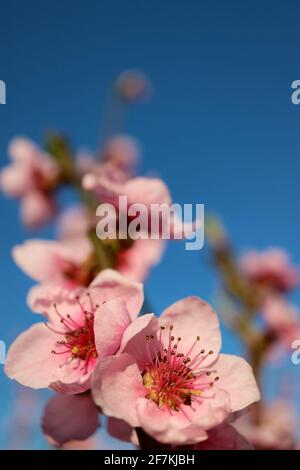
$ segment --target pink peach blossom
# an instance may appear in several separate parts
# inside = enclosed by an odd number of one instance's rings
[[[250,280],[269,289],[283,293],[294,289],[300,282],[300,270],[290,264],[289,256],[282,250],[278,248],[271,248],[262,252],[254,251],[250,251],[246,253],[241,257],[240,264],[243,271]]]
[[[96,175],[91,173],[85,175],[82,182],[83,186],[86,190],[94,192],[101,202],[112,204],[117,210],[121,210],[119,203],[119,197],[124,195],[127,199],[127,203],[128,207],[134,204],[142,204],[147,211],[148,217],[148,231],[154,231],[154,228],[151,224],[152,221],[151,216],[153,205],[167,208],[172,206],[172,198],[166,185],[160,178],[140,177],[132,178],[123,182],[116,182],[104,175]],[[202,221],[188,222],[181,221],[177,214],[170,211],[170,213],[160,214],[160,221],[156,238],[161,239],[164,225],[170,227],[169,234],[171,239],[181,239],[193,235],[194,231],[199,229]]]
[[[83,153],[79,153],[76,158],[76,167],[77,173],[80,178],[84,178],[87,174],[107,179],[115,183],[122,183],[128,180],[132,175],[128,173],[125,169],[125,162],[123,167],[120,165],[117,166],[115,163],[108,160],[106,161],[100,161],[96,160],[94,156],[89,154]]]
[[[48,154],[37,147],[34,143],[27,139],[19,138],[14,138],[9,146],[9,153],[12,161],[11,165],[3,169],[0,176],[0,183],[3,191],[9,196],[21,198],[22,203],[21,210],[22,221],[31,228],[35,228],[50,220],[55,212],[55,205],[51,191],[56,185],[59,175],[59,167]]]
[[[268,404],[264,404],[261,410],[261,416],[259,425],[254,423],[250,412],[242,415],[232,424],[256,449],[267,450],[284,450],[293,449],[296,443],[296,429],[297,425],[295,417],[295,411],[289,403],[283,400],[279,400]]]
[[[142,285],[131,282],[112,270],[102,271],[88,291],[84,291],[74,302],[63,301],[53,304],[45,313],[48,323],[36,323],[17,338],[8,351],[5,369],[7,375],[23,385],[33,388],[50,388],[63,393],[81,393],[89,389],[92,374],[99,358],[103,358],[118,352],[123,333],[139,312],[143,303],[143,296]]]
[[[84,268],[87,261],[92,252],[92,247],[90,242],[86,237],[81,237],[63,242],[44,240],[30,240],[20,245],[14,247],[12,252],[14,261],[27,275],[40,284],[31,288],[28,295],[28,305],[35,311],[41,311],[55,301],[60,301],[63,299],[73,299],[82,289],[90,284],[88,273]]]
[[[125,331],[118,355],[108,357],[97,364],[92,385],[94,399],[106,415],[125,421],[132,427],[142,427],[145,432],[159,442],[175,445],[195,444],[208,439],[207,431],[224,422],[231,413],[242,409],[259,399],[260,395],[250,366],[241,357],[219,354],[221,343],[219,324],[216,314],[206,302],[194,297],[189,297],[176,303],[164,311],[159,320],[151,314],[144,315],[133,322]]]
[[[292,342],[296,339],[300,338],[300,314],[296,307],[288,303],[286,299],[278,295],[274,296],[268,296],[262,305],[261,309],[263,317],[269,330],[279,339],[281,344],[286,348],[290,350]]]
[[[118,198],[120,195],[127,196],[129,205],[135,203],[142,203],[150,209],[150,205],[155,203],[171,205],[171,197],[167,187],[163,181],[157,178],[140,177],[132,178],[122,183],[115,182],[104,175],[99,176],[92,174],[87,174],[83,179],[83,185],[86,190],[93,190],[99,197],[102,202],[107,202],[118,206]]]
[[[116,183],[122,183],[132,178],[135,174],[140,153],[139,145],[135,139],[126,135],[115,135],[107,140],[100,154],[100,160],[89,153],[85,152],[80,152],[77,157],[76,162],[77,171],[81,177],[87,174],[91,174],[97,177],[102,177],[110,180]]]

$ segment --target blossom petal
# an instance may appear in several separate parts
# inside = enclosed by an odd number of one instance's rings
[[[207,438],[207,434],[204,428],[196,424],[181,420],[176,414],[171,415],[169,411],[165,408],[160,407],[150,400],[143,399],[139,399],[136,406],[136,410],[139,422],[144,431],[160,443],[176,445],[191,444]]]
[[[92,390],[95,403],[100,406],[105,414],[125,421],[132,427],[138,426],[138,422],[135,409],[135,405],[138,398],[145,396],[145,389],[142,382],[141,374],[133,357],[128,354],[122,354],[115,356],[109,357],[98,363],[93,376]]]
[[[77,287],[68,285],[68,284],[63,283],[47,282],[45,283],[39,284],[32,287],[29,291],[27,297],[27,303],[33,312],[38,313],[44,313],[55,303],[60,303],[64,301],[71,303],[75,303],[78,296],[83,292],[84,288],[79,286]]]
[[[58,243],[46,240],[29,240],[21,245],[18,245],[13,248],[12,254],[15,262],[28,276],[37,281],[44,281],[53,278],[59,272],[60,264],[60,259],[56,249]]]
[[[120,346],[122,338],[124,332],[131,322],[129,314],[125,303],[120,297],[106,302],[99,307],[95,313],[94,326],[95,342],[98,356],[102,359],[117,352]]]
[[[152,314],[146,314],[137,318],[135,321],[131,323],[124,333],[123,336],[120,348],[120,352],[124,352],[132,355],[135,359],[141,370],[143,370],[146,363],[149,362],[149,354],[152,359],[159,350],[159,347],[157,337],[157,333],[159,329],[158,319]],[[154,339],[150,339],[147,345],[147,341],[146,337],[151,337],[152,335]]]
[[[100,304],[113,298],[121,297],[125,302],[131,318],[132,319],[136,318],[141,309],[144,300],[143,285],[137,282],[132,281],[123,276],[115,270],[108,269],[101,272],[94,280],[90,286],[90,291],[93,297]]]
[[[230,396],[231,411],[234,412],[242,409],[259,400],[260,398],[260,393],[255,380],[251,366],[243,359],[237,356],[221,354],[218,359],[212,366],[216,369],[219,377],[218,388],[222,388],[228,392]]]
[[[175,303],[166,309],[162,314],[160,318],[160,323],[165,326],[169,325],[173,325],[174,336],[181,336],[180,346],[177,351],[187,353],[198,336],[200,337],[199,346],[197,345],[193,351],[193,354],[199,353],[203,348],[208,355],[209,351],[214,351],[202,362],[201,367],[207,366],[217,358],[221,347],[221,337],[218,317],[209,304],[197,297],[187,297]]]
[[[24,332],[17,338],[8,351],[5,368],[6,374],[12,379],[16,380],[23,385],[33,388],[47,388],[51,382],[57,378],[57,368],[62,359],[51,353],[54,348],[57,337],[42,323],[37,323]]]
[[[163,254],[165,247],[165,243],[163,240],[145,239],[138,239],[133,244],[131,248],[120,252],[118,259],[118,270],[124,275],[130,279],[141,281],[145,279],[151,267],[155,266],[160,260]]]

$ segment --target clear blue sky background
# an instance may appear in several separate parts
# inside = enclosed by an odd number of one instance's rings
[[[300,78],[299,59],[300,4],[296,1],[214,1],[119,1],[21,1],[11,0],[1,3],[0,54],[0,78],[7,83],[7,104],[0,107],[0,155],[2,167],[7,161],[7,143],[15,135],[26,135],[40,142],[45,129],[53,128],[68,133],[76,146],[87,146],[95,150],[98,140],[100,122],[111,81],[124,69],[137,67],[145,71],[153,80],[155,91],[154,99],[150,103],[133,107],[130,111],[125,130],[138,137],[144,148],[142,171],[156,170],[171,188],[174,201],[182,203],[204,203],[206,207],[220,213],[238,249],[251,246],[262,248],[272,245],[282,246],[289,250],[293,259],[300,264],[299,221],[299,179],[300,107],[290,104],[291,82]],[[25,294],[32,283],[12,262],[10,254],[12,246],[33,235],[23,229],[18,219],[18,203],[1,198],[0,338],[10,344],[14,337],[36,319],[25,306]],[[171,245],[161,264],[152,272],[147,284],[147,289],[157,312],[177,299],[193,293],[212,301],[217,281],[209,266],[207,248],[199,252],[186,252],[182,243]],[[0,446],[7,446],[8,421],[16,392],[0,367]],[[224,331],[224,351],[239,352],[240,346],[229,333]],[[269,393],[274,394],[279,381],[273,369],[266,380]],[[42,447],[42,440],[37,430],[33,446]],[[51,228],[40,232],[38,236],[51,237],[53,232]],[[299,379],[300,369],[289,371]],[[282,364],[288,368],[289,358]]]

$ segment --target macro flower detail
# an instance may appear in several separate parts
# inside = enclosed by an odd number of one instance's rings
[[[5,369],[8,376],[24,385],[34,388],[45,388],[49,387],[64,393],[80,393],[89,389],[91,376],[95,368],[98,358],[103,358],[116,353],[119,349],[123,333],[138,313],[142,305],[143,297],[141,286],[122,283],[122,277],[118,278],[118,283],[112,272],[108,272],[105,279],[97,286],[91,287],[90,291],[84,292],[73,302],[62,301],[51,306],[45,314],[47,318],[47,323],[38,323],[34,325],[18,337],[9,350]]]
[[[150,314],[140,317],[131,324],[124,333],[119,355],[99,361],[94,374],[92,387],[94,399],[107,415],[123,420],[133,427],[142,427],[145,432],[160,442],[176,445],[197,443],[207,439],[207,432],[227,419],[230,414],[246,407],[259,398],[259,392],[250,367],[242,358],[219,354],[221,339],[217,317],[208,304],[197,298],[189,297],[176,303],[165,311],[159,319]]]
[[[208,378],[217,371],[210,371],[197,372],[198,369],[209,354],[213,354],[213,350],[206,353],[204,349],[198,350],[192,357],[192,353],[197,343],[200,342],[200,335],[196,338],[187,354],[180,353],[178,347],[182,337],[175,338],[172,334],[174,325],[170,325],[167,342],[163,340],[163,335],[160,335],[159,342],[159,349],[155,354],[154,358],[149,351],[149,363],[146,364],[146,368],[142,375],[144,387],[149,391],[145,397],[151,400],[159,406],[165,406],[171,410],[178,411],[182,405],[187,405],[192,407],[194,401],[199,402],[201,394],[210,387],[220,378],[217,375],[212,381]],[[154,335],[148,336],[145,338],[147,342],[154,339]],[[165,331],[165,327],[161,326],[161,331]],[[167,343],[167,348],[164,347]]]
[[[84,364],[81,369],[87,374],[92,361],[98,357],[97,350],[95,345],[94,320],[99,305],[94,306],[92,299],[89,293],[87,293],[90,300],[90,305],[88,310],[81,303],[78,297],[76,299],[79,305],[81,312],[81,320],[75,321],[70,314],[66,314],[66,316],[61,315],[55,303],[53,306],[55,311],[66,331],[58,331],[51,327],[46,323],[45,325],[53,332],[65,338],[56,342],[56,348],[50,352],[54,354],[67,355],[67,360],[77,360],[78,364],[75,366],[80,368],[81,360]],[[65,362],[60,365],[61,367],[69,362]]]

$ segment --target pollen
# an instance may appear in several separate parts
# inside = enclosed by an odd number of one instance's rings
[[[143,380],[143,384],[146,390],[146,398],[150,400],[160,407],[165,407],[171,412],[184,411],[184,406],[187,406],[194,410],[194,404],[201,404],[206,397],[205,392],[211,389],[219,378],[213,376],[218,372],[214,370],[201,368],[201,365],[206,358],[214,352],[210,350],[206,354],[204,349],[199,348],[200,336],[196,336],[194,341],[185,353],[178,351],[182,343],[182,339],[179,335],[176,339],[173,335],[174,326],[172,324],[166,332],[169,337],[165,337],[165,327],[161,327],[158,337],[158,343],[150,341],[154,339],[153,335],[145,337],[148,360],[146,367],[142,374]]]
[[[98,356],[95,344],[94,329],[94,316],[99,305],[94,306],[91,296],[87,294],[89,309],[77,298],[77,302],[79,311],[76,315],[76,321],[71,314],[67,314],[64,316],[60,313],[56,304],[53,305],[54,310],[59,319],[60,323],[64,326],[65,331],[58,331],[48,324],[45,324],[49,329],[61,337],[62,338],[56,341],[56,348],[50,352],[53,354],[60,355],[64,358],[60,366],[61,367],[74,362],[74,369],[80,369],[85,374],[89,373],[90,367]]]

